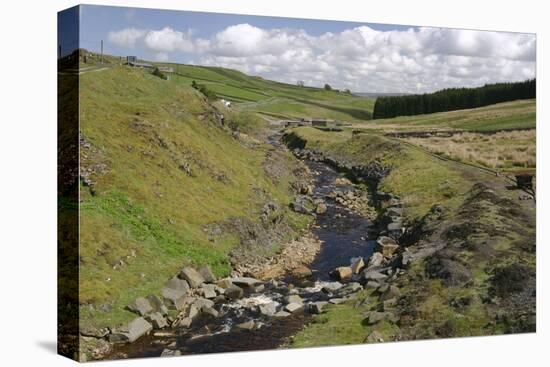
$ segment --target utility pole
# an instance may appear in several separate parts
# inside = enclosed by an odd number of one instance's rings
[[[60,60],[62,56],[62,51],[61,44],[59,44],[58,51],[59,54],[58,57]]]
[[[103,59],[103,40],[101,40],[101,62],[102,64],[104,60]]]

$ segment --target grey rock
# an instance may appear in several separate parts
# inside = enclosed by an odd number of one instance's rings
[[[154,311],[154,310],[150,303],[146,298],[142,297],[135,299],[132,303],[127,306],[129,310],[138,314],[142,316],[144,316]]]
[[[202,311],[203,313],[211,316],[215,318],[219,317],[219,312],[217,310],[212,307],[206,307],[208,308],[203,308]]]
[[[388,235],[393,238],[398,239],[402,236],[404,232],[404,228],[401,222],[393,222],[389,224],[388,223],[387,229]]]
[[[385,258],[389,258],[398,250],[399,246],[393,238],[386,236],[382,236],[377,239],[377,250],[380,251]]]
[[[374,331],[370,333],[367,337],[365,341],[368,343],[371,343],[384,342],[383,336],[382,335],[379,331],[375,330]]]
[[[398,287],[393,285],[391,285],[390,287],[381,294],[379,298],[381,302],[382,301],[389,300],[389,299],[398,298],[401,294],[401,293]]]
[[[211,300],[203,298],[199,298],[194,301],[193,304],[195,306],[200,310],[204,310],[204,309],[213,307],[214,306],[214,302]]]
[[[370,280],[366,283],[365,288],[368,289],[377,289],[380,285],[381,284],[377,282],[372,280]]]
[[[385,319],[386,315],[386,313],[382,312],[373,311],[371,312],[370,312],[367,319],[367,323],[370,325],[376,324],[377,323]]]
[[[273,316],[276,312],[277,311],[276,308],[277,304],[274,302],[270,302],[270,303],[259,305],[259,310],[262,315],[269,316]]]
[[[284,308],[285,311],[292,313],[296,313],[303,310],[304,308],[304,304],[302,303],[288,303]]]
[[[153,326],[142,317],[140,317],[135,319],[128,324],[128,332],[127,334],[129,343],[132,343],[144,335],[147,334],[153,330]]]
[[[343,284],[342,284],[338,282],[331,282],[326,284],[322,287],[322,291],[326,293],[334,293],[338,290],[343,287]]]
[[[329,302],[321,301],[317,301],[319,302],[314,302],[309,304],[308,307],[308,312],[310,312],[312,314],[321,314],[323,311],[324,305],[325,307],[328,303]]]
[[[372,280],[376,281],[383,280],[387,278],[387,275],[385,275],[377,271],[373,270],[367,270],[362,273],[362,278],[367,281]]]
[[[291,315],[290,313],[283,310],[282,310],[278,312],[273,315],[275,317],[287,317]]]
[[[327,212],[327,205],[324,203],[319,203],[316,208],[315,210],[316,214],[323,214]]]
[[[149,295],[148,294],[147,299],[153,308],[154,311],[157,312],[161,313],[163,315],[167,315],[168,311],[168,310],[161,298],[156,295]]]
[[[238,299],[242,297],[244,293],[243,289],[233,284],[230,284],[232,285],[226,288],[225,287],[225,291],[224,296],[229,299],[233,300]]]
[[[201,284],[205,282],[205,280],[201,274],[191,267],[186,266],[182,269],[179,275],[180,278],[186,280],[191,288],[196,288],[200,286]]]
[[[384,256],[379,252],[374,252],[369,259],[368,264],[368,268],[374,267],[378,267],[382,265],[384,261]]]
[[[235,277],[227,279],[230,281],[230,282],[238,286],[239,286],[253,287],[264,283],[262,281],[254,278],[248,277]]]
[[[193,319],[189,317],[186,317],[179,320],[177,320],[175,327],[186,328],[190,327],[192,323]]]
[[[168,327],[168,322],[160,312],[154,312],[147,316],[146,318],[152,325],[155,330],[161,329],[167,327]]]
[[[212,299],[216,297],[217,296],[216,287],[218,286],[211,284],[203,284],[202,289],[203,296],[208,299]]]
[[[166,282],[164,286],[165,288],[169,288],[175,290],[181,291],[185,293],[189,290],[189,285],[187,281],[176,277],[174,277]]]
[[[206,266],[201,266],[198,270],[198,271],[205,281],[205,282],[210,283],[214,283],[218,280],[217,279],[211,270],[210,267],[205,265]]]
[[[239,329],[250,330],[254,329],[255,327],[255,322],[252,320],[237,324],[234,326]]]
[[[301,304],[303,303],[303,299],[298,295],[290,295],[286,297],[285,300],[288,303],[296,303]]]
[[[170,288],[165,287],[162,291],[162,297],[164,298],[165,302],[170,309],[181,310],[185,305],[188,298],[186,294],[187,292],[182,290],[178,290]]]

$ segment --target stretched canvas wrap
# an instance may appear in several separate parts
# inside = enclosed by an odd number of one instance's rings
[[[62,355],[81,361],[384,342],[536,332],[535,264],[536,108],[535,92],[536,38],[534,34],[148,9],[80,5],[58,13],[58,186],[59,258],[58,351]]]

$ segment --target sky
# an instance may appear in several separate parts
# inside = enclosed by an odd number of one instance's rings
[[[80,47],[99,52],[101,39],[104,41],[104,53],[116,55],[134,55],[146,60],[227,67],[269,79],[293,84],[300,80],[311,86],[323,86],[326,82],[334,88],[351,90],[355,92],[396,93],[424,93],[450,87],[473,87],[496,82],[524,80],[535,77],[536,49],[536,36],[532,34],[348,22],[163,10],[85,5],[80,7]],[[63,37],[63,25],[60,19],[60,44],[71,43],[70,37]]]

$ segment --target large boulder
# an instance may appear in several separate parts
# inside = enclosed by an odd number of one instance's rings
[[[193,303],[193,305],[197,307],[200,311],[201,310],[212,307],[214,306],[214,302],[208,299],[202,298],[197,298]]]
[[[127,334],[128,340],[131,344],[142,336],[147,334],[153,330],[153,326],[142,317],[139,317],[130,322],[127,327],[128,331]]]
[[[318,301],[316,302],[310,303],[308,306],[308,312],[312,314],[320,314],[324,312],[324,306],[325,306],[329,303],[325,301]]]
[[[399,246],[393,238],[385,236],[382,236],[377,239],[377,250],[381,252],[384,257],[389,258],[393,256],[396,252],[398,250]]]
[[[338,282],[331,282],[324,285],[323,285],[321,290],[326,293],[334,293],[344,286],[342,284]]]
[[[205,281],[205,282],[210,283],[215,283],[217,280],[216,276],[214,275],[209,266],[205,265],[206,266],[201,266],[198,270],[198,271]]]
[[[149,301],[149,300],[143,297],[138,297],[140,298],[135,299],[132,303],[127,306],[129,310],[138,314],[142,316],[144,316],[154,311],[154,310]]]
[[[205,280],[202,275],[193,268],[188,266],[183,268],[179,274],[179,278],[186,280],[191,288],[196,288],[198,287],[205,282]]]
[[[186,301],[189,297],[187,295],[185,291],[165,287],[162,291],[162,296],[164,299],[165,303],[170,309],[181,310],[186,305]]]

